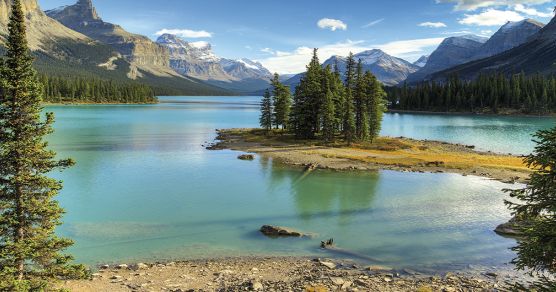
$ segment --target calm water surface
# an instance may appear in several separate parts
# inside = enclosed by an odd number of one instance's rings
[[[77,241],[72,250],[79,261],[86,263],[140,261],[246,255],[307,255],[332,256],[318,249],[319,241],[334,237],[338,246],[396,267],[464,267],[470,264],[492,266],[507,263],[514,255],[508,249],[516,242],[496,235],[491,230],[511,217],[502,202],[507,197],[499,190],[509,185],[480,178],[448,174],[418,174],[383,171],[375,173],[344,173],[317,171],[304,178],[302,171],[282,166],[265,159],[249,162],[237,160],[237,151],[207,151],[200,145],[214,139],[215,128],[254,127],[258,120],[258,97],[174,97],[158,105],[94,106],[52,106],[47,108],[57,114],[56,133],[50,138],[52,147],[62,156],[74,157],[78,165],[56,176],[66,181],[60,200],[68,212],[59,231]],[[531,144],[526,141],[530,133],[553,123],[552,119],[413,115],[385,116],[384,134],[460,142],[479,146],[489,150],[518,153],[530,151]],[[266,239],[256,231],[263,224],[283,225],[318,234],[315,239]]]

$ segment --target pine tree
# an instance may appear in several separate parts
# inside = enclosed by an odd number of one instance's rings
[[[556,291],[556,282],[552,279],[547,278],[545,273],[555,276],[556,272],[555,260],[556,256],[556,198],[553,194],[556,194],[556,128],[549,130],[539,131],[535,136],[537,145],[534,152],[525,159],[527,166],[535,170],[530,176],[529,183],[525,188],[516,190],[507,190],[513,198],[521,203],[506,202],[514,212],[517,218],[527,219],[527,228],[523,228],[524,234],[518,242],[518,246],[514,248],[518,256],[514,261],[518,269],[529,269],[540,276],[540,280],[535,284],[537,291]]]
[[[261,102],[261,107],[260,122],[260,126],[268,131],[272,130],[272,119],[273,115],[272,102],[271,96],[269,90],[266,90],[263,96],[263,98]]]
[[[273,117],[274,123],[276,127],[282,126],[282,129],[286,129],[289,121],[290,111],[292,101],[291,100],[291,95],[290,88],[280,82],[278,74],[275,74],[273,79],[271,83],[273,88],[273,94],[274,98],[273,102],[274,106],[274,113]]]
[[[367,106],[369,119],[369,137],[371,142],[379,136],[381,129],[382,122],[383,118],[383,114],[386,108],[385,104],[385,100],[386,94],[382,87],[382,84],[378,81],[376,77],[369,72],[366,72],[364,79],[367,84],[369,84],[368,89],[367,96],[369,97]]]
[[[355,66],[356,66],[353,54],[351,52],[347,60],[345,85],[346,89],[344,104],[343,119],[343,132],[344,138],[349,146],[351,144],[355,135],[356,126],[355,125],[354,111],[353,94],[353,89],[355,82]]]
[[[41,111],[42,89],[32,65],[33,60],[28,49],[25,28],[25,17],[19,0],[14,0],[8,28],[7,51],[0,74],[2,88],[0,98],[0,176],[0,290],[9,291],[47,290],[50,282],[60,278],[85,276],[84,267],[70,265],[72,257],[61,253],[72,244],[71,240],[56,237],[55,229],[60,223],[63,210],[54,199],[62,187],[62,183],[46,176],[50,172],[72,166],[73,160],[56,161],[54,152],[48,150],[44,137],[52,132],[53,114],[48,112],[45,120],[41,120]]]
[[[325,88],[326,92],[324,103],[322,107],[322,114],[321,112],[322,120],[322,134],[324,141],[329,143],[334,141],[335,134],[336,130],[336,121],[335,112],[334,95],[330,89],[330,85],[334,80],[334,76],[331,71],[330,66],[327,66],[324,71],[323,88]]]
[[[312,60],[307,67],[307,71],[305,75],[301,80],[295,91],[294,100],[291,117],[292,130],[298,138],[314,139],[320,128],[320,118],[319,116],[323,102],[325,93],[322,87],[323,70],[318,58],[318,50],[314,49]]]
[[[355,127],[356,137],[360,140],[366,140],[368,136],[369,125],[367,105],[368,104],[367,99],[368,90],[367,89],[368,84],[364,78],[363,68],[361,59],[359,60],[357,66],[355,78],[354,100],[355,118]]]

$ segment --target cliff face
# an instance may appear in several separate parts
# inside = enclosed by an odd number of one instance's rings
[[[57,20],[67,27],[79,32],[93,39],[109,45],[122,55],[132,65],[150,73],[161,76],[168,75],[176,75],[170,67],[170,56],[168,50],[147,38],[147,37],[127,32],[121,27],[117,25],[103,21],[98,14],[91,0],[79,0],[76,4],[52,10],[46,11],[47,15]]]
[[[27,36],[30,48],[36,51],[42,51],[47,53],[51,51],[52,46],[56,45],[56,41],[62,39],[67,42],[89,43],[91,40],[85,36],[66,27],[45,15],[40,8],[36,0],[22,0],[21,3],[26,14],[27,28],[28,26]],[[3,43],[8,32],[8,28],[9,16],[11,12],[11,0],[0,0],[0,44]],[[57,55],[63,55],[61,53]]]

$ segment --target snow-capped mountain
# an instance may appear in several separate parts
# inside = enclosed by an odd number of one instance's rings
[[[423,67],[427,64],[429,57],[428,55],[423,55],[416,61],[412,64],[414,65],[422,68]]]
[[[225,59],[221,59],[220,63],[225,72],[229,74],[230,76],[241,79],[267,79],[271,77],[272,73],[267,69],[260,63],[244,58],[237,60]]]
[[[170,53],[170,66],[179,73],[186,76],[193,77],[224,88],[239,91],[256,91],[267,87],[270,81],[272,74],[261,64],[248,59],[233,60],[219,57],[212,50],[212,46],[207,42],[189,42],[171,34],[164,34],[157,39],[157,43],[168,49]]]
[[[354,55],[354,59],[357,61],[361,60],[364,71],[369,71],[375,75],[379,81],[386,85],[391,86],[396,85],[406,79],[409,74],[417,71],[419,67],[408,62],[402,59],[391,56],[381,50],[375,49],[362,52]],[[339,56],[332,56],[323,63],[323,67],[330,65],[333,69],[336,65],[343,78],[345,74],[347,57]],[[304,73],[301,73],[284,82],[292,88],[293,88],[299,83]]]

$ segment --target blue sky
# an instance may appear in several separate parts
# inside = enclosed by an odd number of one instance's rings
[[[260,61],[272,71],[283,73],[296,73],[302,71],[309,58],[312,47],[320,48],[321,61],[335,54],[345,55],[350,51],[357,52],[373,48],[380,48],[392,55],[413,61],[425,54],[429,54],[445,37],[471,33],[489,36],[508,20],[517,21],[528,17],[547,23],[550,19],[556,1],[546,0],[348,0],[234,0],[92,0],[101,17],[106,21],[122,25],[126,30],[156,39],[158,33],[165,31],[175,31],[188,41],[206,41],[212,44],[216,55],[229,58],[248,58]],[[38,0],[44,10],[73,3],[77,0]]]

